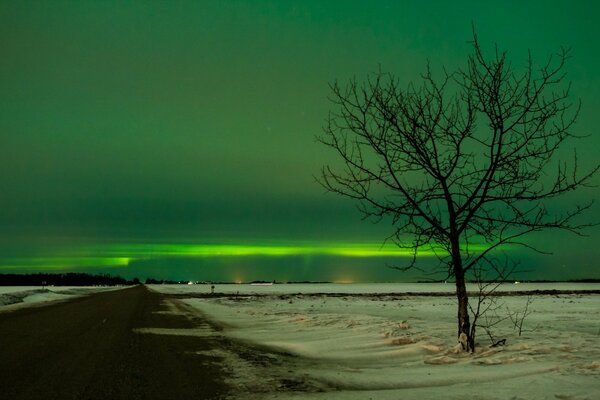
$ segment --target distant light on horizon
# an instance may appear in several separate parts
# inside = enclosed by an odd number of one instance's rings
[[[332,283],[339,284],[350,284],[354,283],[354,281],[350,279],[342,279],[340,280],[334,280],[334,282]]]

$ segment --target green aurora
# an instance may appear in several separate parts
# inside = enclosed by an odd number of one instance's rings
[[[225,257],[229,258],[255,256],[264,257],[280,257],[321,255],[339,257],[410,257],[411,253],[407,250],[400,249],[394,246],[383,248],[379,245],[354,244],[323,244],[271,245],[264,244],[250,245],[212,244],[207,245],[189,244],[146,244],[127,244],[82,246],[78,248],[53,249],[57,254],[53,256],[25,257],[13,257],[2,259],[2,267],[17,269],[23,267],[33,267],[41,269],[55,269],[100,266],[113,267],[127,266],[136,261],[161,258],[214,258]],[[430,250],[421,252],[423,256],[433,256],[434,252]]]
[[[418,78],[428,60],[434,70],[460,66],[468,53],[472,22],[476,25],[483,47],[506,49],[517,67],[525,63],[528,48],[538,64],[562,45],[573,49],[567,68],[574,100],[582,99],[582,111],[575,130],[588,137],[574,144],[583,169],[597,162],[600,145],[600,82],[599,3],[592,1],[479,2],[475,1],[337,1],[143,1],[72,2],[68,1],[18,1],[0,4],[0,272],[67,271],[107,272],[128,277],[207,280],[313,280],[402,281],[425,277],[417,271],[407,274],[387,267],[408,264],[411,255],[383,242],[393,231],[390,221],[363,222],[353,203],[325,192],[313,179],[321,166],[336,157],[314,141],[330,108],[328,82],[366,76],[379,68],[397,74],[405,84]],[[510,249],[510,256],[520,261],[521,279],[556,279],[599,278],[599,228],[588,229],[586,237],[549,232],[530,237],[530,244],[555,254],[545,256],[522,249]],[[557,210],[598,198],[598,188],[588,188],[552,204]],[[585,217],[600,222],[600,210],[596,205]],[[419,253],[425,265],[435,259],[429,251]]]
[[[17,256],[0,257],[0,265],[3,271],[12,272],[25,270],[38,272],[49,271],[100,271],[118,273],[130,277],[148,274],[147,270],[157,263],[162,266],[159,275],[163,275],[166,269],[170,270],[170,276],[179,279],[207,280],[207,266],[214,264],[220,265],[218,274],[211,273],[211,280],[240,281],[261,279],[285,281],[295,280],[298,276],[288,265],[300,262],[305,274],[302,280],[355,281],[359,275],[361,280],[369,280],[365,260],[372,258],[387,260],[390,266],[401,266],[400,259],[412,259],[413,255],[409,250],[399,248],[392,244],[383,245],[375,243],[328,243],[320,242],[270,243],[264,242],[249,244],[152,244],[148,243],[116,244],[70,245],[63,247],[55,244],[40,251],[40,254],[27,257]],[[343,266],[349,259],[354,261],[361,260],[359,269],[352,272],[344,268],[335,271],[315,272],[319,267],[332,262]],[[433,264],[436,254],[442,252],[441,247],[419,250],[419,256]],[[200,266],[198,270],[187,268],[171,268],[175,265]],[[472,245],[469,250],[475,253],[482,251],[484,247]],[[261,271],[267,265],[277,265],[275,270],[269,268]],[[245,265],[249,270],[238,269]]]

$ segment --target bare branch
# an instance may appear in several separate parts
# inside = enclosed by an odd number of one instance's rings
[[[593,224],[579,219],[593,204],[576,205],[560,213],[550,212],[553,199],[589,185],[600,169],[600,163],[582,172],[576,151],[571,159],[565,160],[560,152],[569,142],[582,138],[572,130],[580,112],[580,102],[570,100],[570,83],[566,81],[565,67],[570,57],[569,49],[562,49],[537,67],[529,53],[521,73],[511,63],[506,52],[495,48],[490,56],[485,55],[473,27],[472,50],[464,68],[436,75],[428,64],[419,82],[402,87],[395,76],[379,71],[361,83],[354,78],[344,85],[335,82],[330,85],[332,108],[319,141],[336,153],[337,164],[323,166],[318,181],[326,190],[357,200],[362,216],[377,222],[384,219],[392,223],[394,230],[387,239],[399,246],[411,250],[412,258],[402,269],[418,268],[422,249],[433,250],[445,272],[454,277],[459,303],[459,334],[465,334],[469,349],[473,350],[475,330],[470,331],[468,295],[465,288],[466,272],[480,278],[494,273],[497,278],[507,276],[493,255],[509,246],[520,246],[544,253],[526,240],[529,234],[546,230],[559,230],[579,234]],[[486,295],[471,309],[474,313],[473,330],[480,315],[486,311]],[[494,285],[483,289],[493,293]],[[440,271],[427,266],[423,270]]]

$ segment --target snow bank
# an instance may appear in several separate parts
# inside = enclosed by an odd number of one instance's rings
[[[33,305],[38,305],[42,303],[59,300],[65,300],[88,294],[105,291],[121,289],[123,287],[84,287],[54,286],[42,288],[38,286],[34,287],[26,286],[6,286],[0,288],[0,311],[5,310],[11,310],[17,307]]]

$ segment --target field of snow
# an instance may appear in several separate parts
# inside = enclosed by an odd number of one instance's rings
[[[215,291],[246,294],[242,296],[218,296],[206,298],[192,298],[194,293],[211,291],[208,285],[154,286],[150,288],[165,293],[191,295],[181,300],[193,311],[204,315],[223,330],[214,332],[259,350],[260,356],[252,358],[231,352],[215,354],[240,392],[234,397],[252,399],[421,399],[432,398],[459,399],[468,397],[482,399],[600,399],[600,294],[532,296],[521,337],[509,318],[492,328],[495,340],[506,338],[506,345],[492,348],[487,334],[480,328],[477,339],[479,346],[475,355],[456,352],[456,302],[452,297],[408,296],[397,293],[448,291],[445,284],[431,284],[356,285],[276,285],[270,286],[218,285]],[[500,298],[495,313],[499,318],[523,310],[528,296],[508,296]],[[599,289],[600,285],[572,284],[531,284],[530,290],[540,289],[581,290]],[[389,293],[356,297],[355,293]],[[348,293],[334,296],[313,293]]]
[[[350,294],[433,293],[453,293],[455,288],[453,283],[365,283],[355,284],[333,283],[300,283],[293,284],[254,285],[250,284],[215,284],[215,293],[232,294],[254,294],[258,295],[267,294],[331,294],[335,293]],[[571,291],[580,290],[600,290],[600,283],[581,283],[559,282],[557,283],[511,283],[501,284],[497,290],[503,292],[545,290]],[[193,294],[202,293],[207,294],[211,292],[211,284],[193,284],[191,285],[149,285],[154,289],[162,293],[181,294],[189,293]],[[477,284],[467,285],[467,291],[477,291]]]
[[[0,286],[0,311],[11,310],[15,308],[33,305],[37,305],[50,301],[70,299],[79,296],[103,291],[116,290],[122,287],[102,287],[60,286],[49,286],[45,287],[35,286]]]

